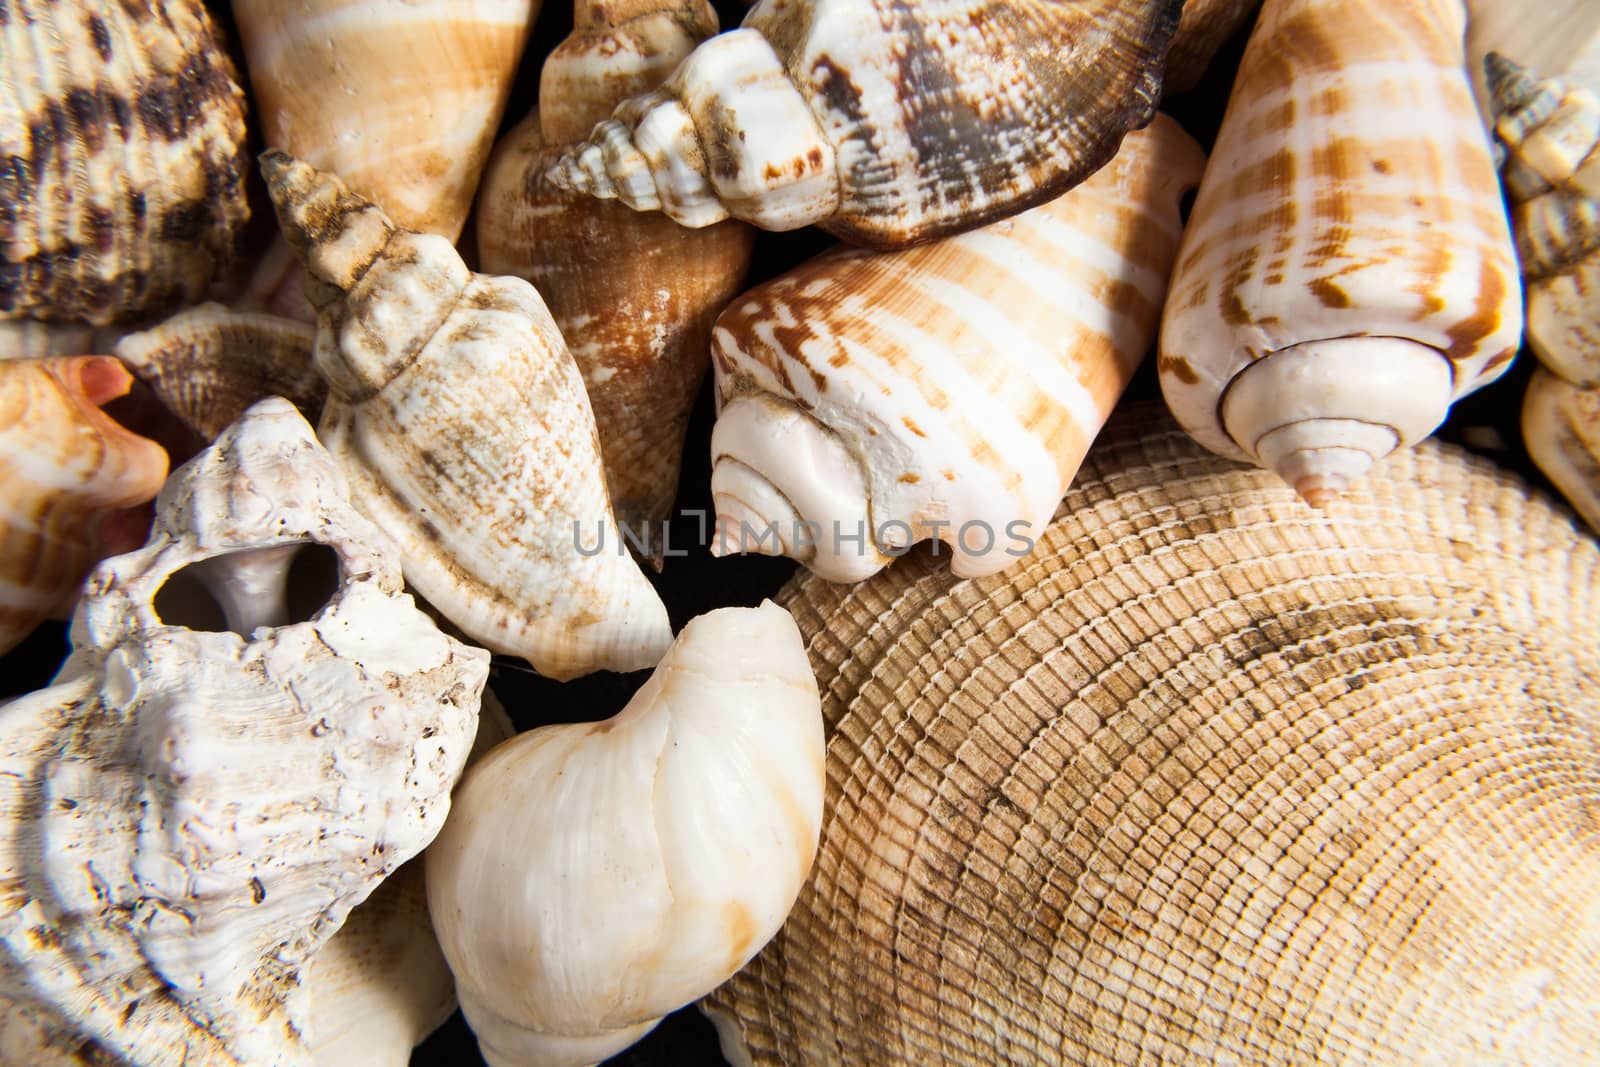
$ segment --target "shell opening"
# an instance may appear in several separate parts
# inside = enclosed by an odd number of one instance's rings
[[[1277,472],[1314,506],[1323,507],[1379,459],[1430,434],[1445,418],[1452,397],[1453,375],[1450,362],[1438,349],[1406,339],[1391,337],[1352,337],[1306,342],[1280,350],[1254,364],[1237,376],[1221,400],[1220,419],[1233,440],[1262,465]]]
[[[171,574],[155,594],[152,606],[162,624],[202,632],[232,632],[248,640],[260,627],[279,627],[307,621],[319,614],[339,590],[340,571],[337,551],[326,545],[303,542],[228,553],[192,563]]]

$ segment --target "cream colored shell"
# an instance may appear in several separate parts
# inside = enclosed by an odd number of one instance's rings
[[[429,906],[467,1018],[491,1067],[578,1067],[599,1061],[637,1040],[666,1014],[714,988],[746,963],[783,922],[810,868],[822,815],[822,735],[817,692],[792,618],[768,602],[756,609],[725,608],[691,620],[651,677],[620,713],[604,722],[549,726],[524,733],[495,749],[469,771],[455,797],[452,819],[426,856]]]
[[[1596,533],[1600,535],[1600,387],[1583,389],[1540,367],[1535,370],[1524,399],[1522,414],[1523,435],[1530,457]]]
[[[1493,133],[1494,111],[1484,62],[1488,52],[1497,52],[1547,74],[1567,76],[1581,84],[1600,85],[1600,6],[1589,0],[1548,0],[1535,4],[1519,0],[1465,0],[1468,12],[1466,39],[1467,70],[1472,79],[1475,96],[1485,126]]]
[[[100,565],[91,578],[72,624],[73,651],[53,686],[0,707],[0,995],[28,1006],[47,1032],[118,1063],[283,1066],[307,1063],[303,968],[356,904],[438,832],[471,741],[489,656],[442,634],[403,592],[395,544],[350,508],[343,477],[299,414],[284,400],[270,398],[167,480],[149,545]],[[324,545],[339,556],[338,582],[327,604],[306,620],[240,633],[192,629],[159,613],[158,595],[173,576],[200,560],[297,544]]]
[[[715,553],[762,552],[792,556],[830,580],[851,581],[868,576],[920,539],[940,538],[957,575],[992,574],[1025,556],[1153,338],[1180,231],[1179,198],[1199,181],[1204,154],[1173,120],[1161,116],[1147,129],[1128,135],[1113,162],[1055,201],[998,223],[932,244],[886,254],[836,249],[743,296],[720,317],[712,339],[720,414],[712,435],[712,491],[719,521]]]
[[[1251,38],[1184,238],[1162,322],[1159,369],[1164,393],[1178,421],[1208,449],[1276,470],[1309,502],[1321,506],[1336,498],[1377,460],[1422,438],[1443,421],[1452,401],[1498,377],[1518,351],[1522,326],[1520,277],[1493,162],[1462,68],[1464,12],[1458,0],[1267,0]]]
[[[1600,725],[1600,545],[1547,497],[1486,462],[1429,441],[1393,458],[1353,488],[1338,517],[1310,515],[1266,474],[1209,456],[1149,409],[1133,409],[1106,428],[1033,557],[1005,574],[963,581],[922,551],[856,587],[801,574],[780,596],[799,624],[821,689],[828,732],[826,816],[814,872],[779,936],[706,1004],[722,1021],[733,1063],[814,1067],[1141,1065],[1593,1064],[1600,1045]]]

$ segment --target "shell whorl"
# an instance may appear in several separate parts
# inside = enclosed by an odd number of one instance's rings
[[[766,229],[790,229],[815,223],[854,243],[893,248],[968,229],[1047,202],[1109,160],[1126,131],[1148,123],[1160,94],[1160,68],[1183,5],[1167,0],[1118,5],[1100,0],[1069,4],[1022,0],[940,0],[930,3],[765,0],[749,13],[742,28],[700,45],[660,90],[627,102],[551,169],[550,178],[567,188],[622,201],[637,210],[661,210],[690,227],[736,216]]]

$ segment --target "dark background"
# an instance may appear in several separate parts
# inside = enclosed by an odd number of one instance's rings
[[[651,574],[677,629],[693,617],[720,606],[754,606],[777,591],[796,566],[787,560],[751,556],[714,560],[706,549],[694,511],[711,514],[709,444],[713,413],[709,384],[703,389],[689,432],[678,502],[680,513],[669,526],[669,543],[688,554],[667,560],[663,574]],[[550,723],[605,719],[620,710],[647,675],[600,674],[561,684],[537,677],[519,660],[496,656],[489,683],[522,730]],[[1490,456],[1549,489],[1548,483],[1528,462],[1517,421],[1533,358],[1525,353],[1499,382],[1462,400],[1438,435]],[[712,1026],[692,1006],[672,1015],[642,1042],[606,1063],[616,1067],[724,1067]],[[1191,91],[1162,104],[1207,149],[1213,143],[1247,31],[1224,46],[1204,79]],[[0,661],[0,699],[46,686],[67,650],[64,623],[48,623]],[[501,129],[509,129],[534,105],[542,57],[571,30],[571,10],[565,0],[546,0],[524,56]],[[787,234],[761,234],[758,240],[750,284],[770,278],[833,243],[829,236],[810,230]],[[459,1013],[414,1052],[412,1067],[470,1067],[481,1062],[474,1040]],[[1147,361],[1129,391],[1128,399],[1159,397],[1152,359]],[[715,0],[724,28],[736,25],[746,8],[736,0]],[[209,2],[231,34],[233,24],[224,0]],[[272,216],[263,202],[255,214],[265,220]]]

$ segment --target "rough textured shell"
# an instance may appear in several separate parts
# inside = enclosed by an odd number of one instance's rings
[[[1525,396],[1522,417],[1523,436],[1531,458],[1550,479],[1595,532],[1600,534],[1600,387],[1583,389],[1539,367],[1534,373]]]
[[[12,648],[77,588],[99,557],[96,522],[114,510],[141,504],[155,497],[168,472],[168,457],[158,445],[123,428],[100,410],[100,405],[127,392],[132,379],[109,357],[62,357],[53,359],[0,361],[0,564],[0,654]]]
[[[53,686],[0,708],[0,987],[97,1051],[134,1062],[272,1065],[306,1063],[301,969],[359,901],[437,833],[470,745],[489,656],[441,634],[403,592],[394,544],[349,507],[344,480],[307,425],[286,400],[264,400],[212,447],[175,473],[161,492],[155,531],[145,549],[109,560],[94,572],[72,625],[73,651]],[[339,556],[339,584],[326,605],[307,620],[242,635],[169,625],[157,612],[155,596],[176,572],[199,561],[302,543],[324,544]]]
[[[540,9],[538,0],[330,0],[239,0],[234,4],[267,144],[337,174],[405,227],[457,239],[497,129],[530,25]]]
[[[1502,374],[1518,349],[1522,325],[1520,277],[1492,157],[1462,70],[1463,11],[1458,0],[1268,0],[1252,35],[1185,235],[1162,324],[1160,369],[1163,390],[1180,423],[1210,450],[1276,469],[1312,503],[1324,504],[1381,457],[1424,436],[1442,422],[1452,401]]]
[[[1172,120],[1161,116],[1148,128],[1127,136],[1114,162],[1053,202],[990,226],[928,245],[882,255],[847,249],[826,254],[740,298],[719,320],[712,341],[720,409],[711,444],[720,551],[781,549],[833,580],[855,580],[873,572],[918,540],[940,536],[953,550],[957,574],[989,573],[1014,563],[1051,515],[1090,443],[1151,344],[1180,232],[1179,198],[1200,179],[1204,154]],[[797,527],[807,521],[819,525],[813,549]]]
[[[686,225],[703,225],[731,216],[780,231],[815,223],[853,242],[891,248],[979,226],[1052,199],[1108,161],[1126,131],[1148,122],[1159,96],[1161,65],[1182,5],[1176,0],[935,0],[912,5],[893,0],[764,0],[749,13],[742,28],[701,45],[660,91],[629,101],[551,174],[567,187],[622,200],[640,210],[663,210]]]
[[[1032,560],[1001,576],[962,582],[922,553],[853,588],[801,576],[781,595],[805,633],[828,724],[826,819],[813,875],[779,937],[709,1002],[757,1064],[1207,1064],[1590,1063],[1600,1043],[1600,840],[1591,831],[1600,794],[1600,548],[1560,507],[1504,472],[1433,442],[1397,456],[1354,490],[1340,519],[1317,518],[1273,489],[1271,476],[1208,457],[1163,420],[1135,410],[1106,429]]]
[[[231,257],[235,234],[249,214],[244,194],[244,95],[202,0],[171,0],[158,4],[14,0],[0,9],[0,52],[5,68],[0,95],[0,182],[0,316],[80,320],[100,324],[163,312],[178,302],[193,302]]]
[[[522,279],[471,273],[444,238],[397,229],[378,209],[339,182],[277,152],[268,152],[262,162],[285,233],[304,259],[321,313],[314,358],[330,389],[318,432],[349,475],[357,505],[401,542],[408,582],[469,636],[495,650],[525,656],[543,673],[561,679],[600,669],[631,670],[652,667],[672,641],[665,606],[623,547],[609,504],[593,418],[580,374],[538,293]]]

